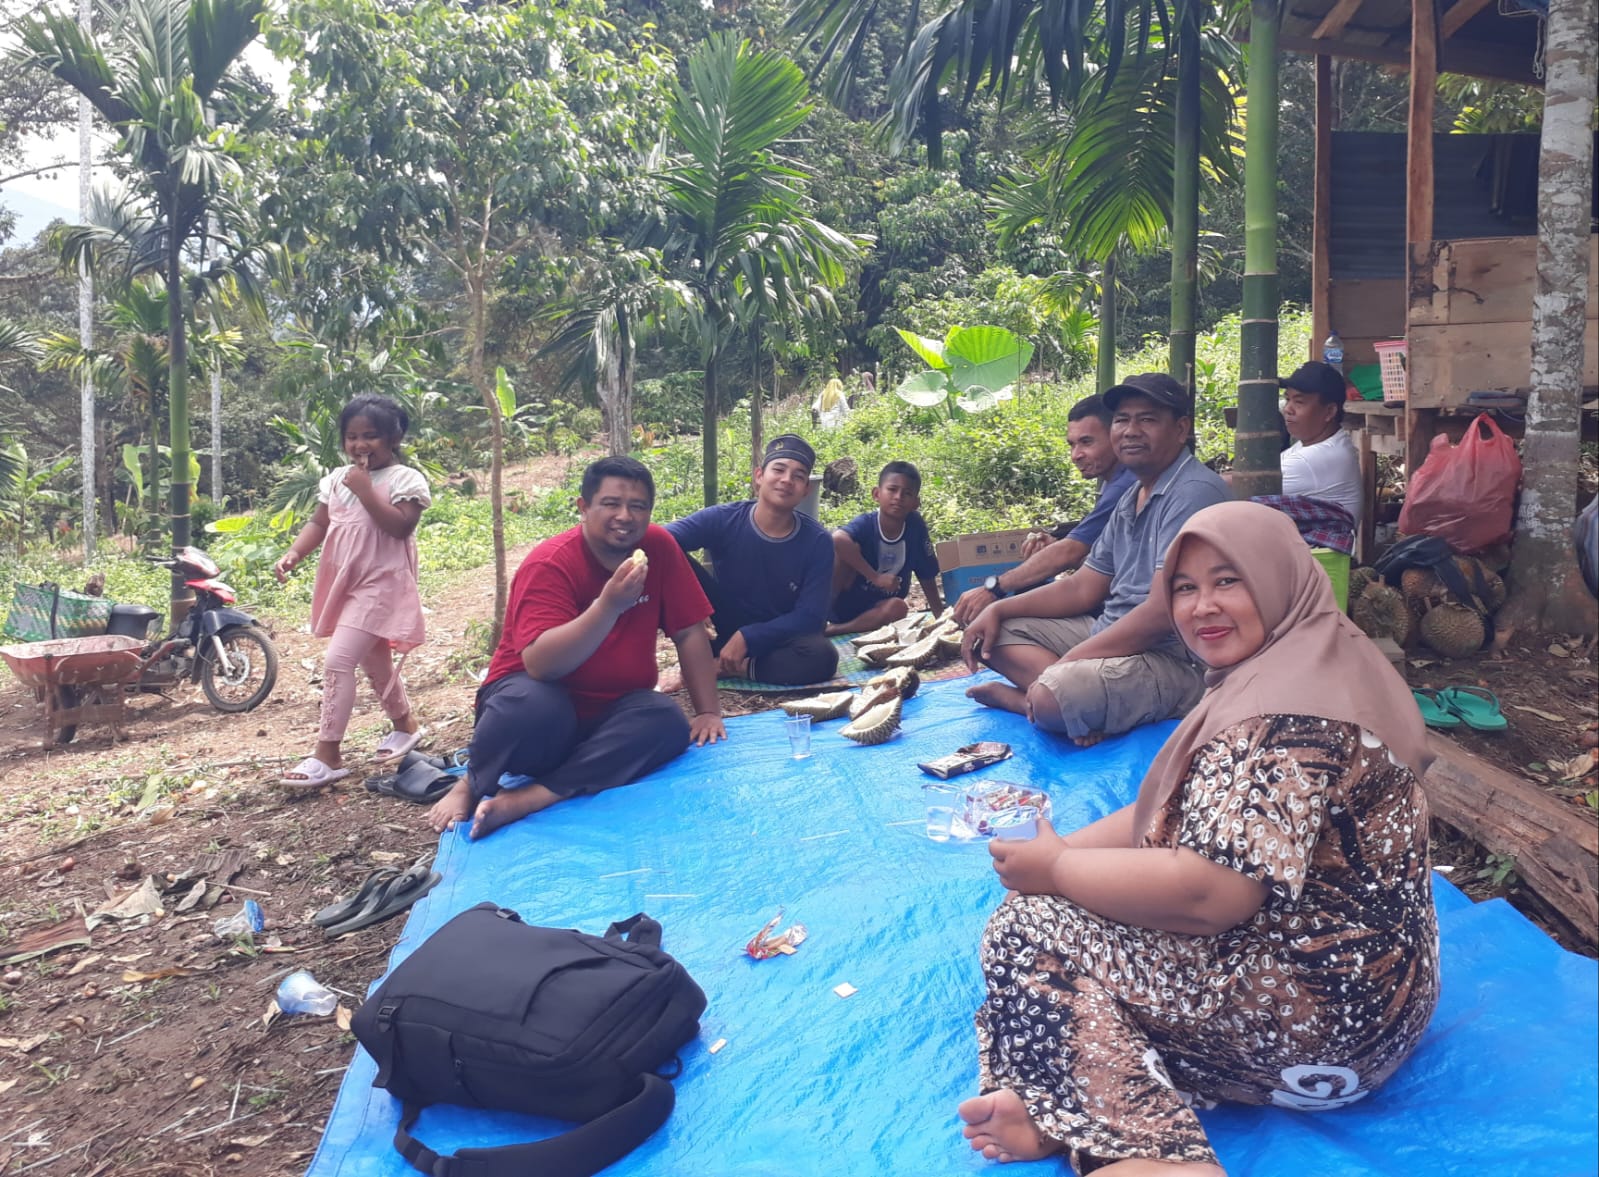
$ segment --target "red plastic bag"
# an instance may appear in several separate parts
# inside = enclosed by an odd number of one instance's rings
[[[1443,433],[1433,437],[1427,458],[1411,479],[1398,523],[1399,532],[1408,535],[1432,535],[1444,539],[1456,552],[1471,553],[1512,538],[1515,498],[1523,469],[1514,441],[1502,432],[1488,414],[1481,414],[1472,422],[1458,446],[1452,446]]]

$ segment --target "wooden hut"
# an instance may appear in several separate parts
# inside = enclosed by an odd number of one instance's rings
[[[1419,465],[1436,431],[1459,432],[1476,410],[1467,405],[1472,392],[1525,393],[1530,382],[1531,328],[1535,268],[1538,136],[1440,135],[1432,130],[1437,76],[1444,72],[1538,85],[1544,0],[1455,0],[1448,8],[1400,0],[1298,0],[1286,10],[1279,38],[1281,50],[1315,55],[1316,96],[1312,359],[1332,328],[1344,342],[1347,366],[1377,362],[1374,343],[1405,340],[1408,394],[1402,407],[1368,401],[1349,405],[1363,456],[1382,451],[1404,457],[1408,469]],[[1342,132],[1334,129],[1334,58],[1382,63],[1409,71],[1408,134]],[[1583,379],[1586,390],[1599,385],[1599,264],[1590,265]],[[1592,436],[1593,414],[1584,412],[1584,434]]]

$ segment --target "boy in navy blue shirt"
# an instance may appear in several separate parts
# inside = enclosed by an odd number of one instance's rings
[[[913,463],[892,460],[882,470],[872,496],[879,510],[861,514],[833,533],[834,558],[833,600],[826,632],[830,636],[871,630],[904,618],[908,612],[906,599],[914,572],[934,613],[942,612],[943,605],[938,585],[939,567],[925,522],[918,512],[921,477]]]
[[[784,434],[770,440],[754,476],[756,499],[707,507],[665,526],[686,554],[703,549],[713,565],[711,570],[689,560],[713,608],[712,623],[717,633],[711,644],[723,677],[743,677],[770,683],[799,685],[830,680],[837,669],[837,650],[824,634],[833,570],[833,549],[825,527],[796,510],[807,494],[815,453],[810,445],[797,435]]]

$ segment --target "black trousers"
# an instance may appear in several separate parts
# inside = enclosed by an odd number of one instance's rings
[[[826,635],[819,631],[793,638],[756,658],[752,658],[748,678],[760,682],[801,685],[825,681],[833,677],[837,670],[838,652]],[[712,621],[717,634],[711,642],[713,653],[718,655],[733,635],[746,625],[766,619],[753,616],[722,589],[712,573],[691,557],[689,562],[713,609]]]
[[[672,697],[653,690],[636,690],[621,697],[602,715],[585,723],[579,720],[568,690],[560,685],[536,680],[524,672],[516,672],[480,688],[476,703],[476,720],[469,752],[469,781],[474,800],[497,793],[502,773],[527,775],[561,797],[595,793],[631,782],[678,757],[690,743],[690,724]]]

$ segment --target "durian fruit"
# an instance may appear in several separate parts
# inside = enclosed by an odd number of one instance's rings
[[[641,547],[634,550],[628,559],[635,565],[647,565],[648,561],[644,549]]]
[[[873,706],[840,730],[839,734],[860,744],[869,745],[881,744],[891,738],[899,728],[903,702],[896,691],[885,701]]]
[[[877,645],[857,648],[857,655],[870,665],[881,667],[887,665],[890,657],[898,653],[902,648],[901,644],[896,641]]]
[[[851,638],[851,643],[858,651],[865,647],[870,646],[896,642],[897,638],[896,625],[888,624],[868,633]]]
[[[856,696],[853,690],[815,695],[810,697],[784,702],[780,706],[787,714],[796,716],[807,715],[818,721],[830,720],[845,715]]]
[[[1358,599],[1368,585],[1378,578],[1375,570],[1369,566],[1352,567],[1349,573],[1347,598],[1351,602]]]
[[[874,693],[880,688],[891,686],[896,690],[902,699],[909,699],[917,693],[921,682],[920,676],[914,668],[909,666],[899,666],[865,683],[864,693]]]
[[[1444,604],[1431,609],[1422,620],[1420,628],[1421,637],[1424,643],[1439,654],[1453,658],[1466,657],[1476,652],[1482,647],[1486,634],[1483,618],[1476,610],[1459,604]]]
[[[925,611],[920,611],[909,616],[895,624],[894,628],[897,640],[903,645],[912,643],[923,633],[931,618],[930,614]]]
[[[1373,638],[1389,637],[1402,647],[1409,641],[1414,622],[1405,598],[1399,591],[1379,581],[1372,581],[1359,597],[1351,602],[1350,616],[1361,629]]]
[[[857,718],[874,706],[893,697],[899,697],[899,687],[880,676],[868,683],[859,692],[855,692],[848,706],[848,714],[851,719]]]
[[[936,634],[924,637],[887,658],[887,664],[891,666],[909,666],[919,668],[929,665],[939,657],[939,639]]]
[[[958,656],[961,652],[963,636],[959,628],[951,627],[938,631],[935,635],[938,651],[941,656],[948,657]]]
[[[1443,583],[1432,570],[1424,568],[1410,568],[1402,571],[1400,588],[1405,597],[1411,600],[1436,598],[1442,596],[1444,589]]]

